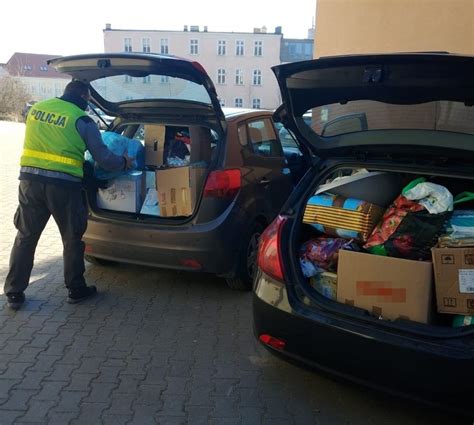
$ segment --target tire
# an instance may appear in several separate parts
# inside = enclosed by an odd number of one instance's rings
[[[244,239],[240,252],[236,273],[234,277],[230,278],[226,278],[227,285],[233,290],[250,291],[253,286],[253,282],[257,268],[258,241],[264,229],[263,225],[259,223],[255,223]]]
[[[91,256],[89,255],[84,255],[84,259],[88,262],[95,265],[106,266],[112,266],[117,264],[117,263],[111,260],[108,260]]]

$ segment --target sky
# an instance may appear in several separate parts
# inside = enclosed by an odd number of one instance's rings
[[[193,0],[146,1],[142,0],[82,0],[78,2],[72,2],[65,0],[24,0],[20,1],[3,0],[0,28],[0,63],[6,63],[15,52],[63,55],[103,52],[103,31],[106,23],[110,23],[113,29],[175,30],[181,31],[185,25],[208,26],[209,32],[252,32],[254,28],[266,26],[268,32],[274,32],[275,26],[281,26],[284,36],[288,38],[305,38],[315,19],[316,0],[292,0],[288,1],[266,0]]]

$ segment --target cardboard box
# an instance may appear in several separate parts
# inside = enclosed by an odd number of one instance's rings
[[[100,208],[117,211],[137,213],[140,210],[142,197],[141,195],[142,179],[143,175],[142,172],[134,172],[131,174],[123,175],[109,181],[109,183],[107,187],[103,189],[98,189],[97,196],[97,206]]]
[[[444,313],[474,315],[474,248],[432,248],[432,254],[435,277],[435,285],[437,305],[438,312]]]
[[[189,129],[191,143],[189,148],[190,150],[190,163],[201,161],[210,162],[211,158],[211,133],[209,128],[198,126],[190,126]]]
[[[140,212],[142,214],[156,216],[160,216],[160,209],[158,201],[158,195],[156,189],[150,187],[148,190]]]
[[[337,300],[342,303],[348,304],[363,308],[375,315],[384,319],[392,320],[402,318],[424,323],[429,323],[431,314],[432,292],[432,262],[415,261],[342,250],[339,253],[337,277]]]
[[[145,165],[157,167],[163,164],[164,145],[165,143],[166,126],[162,125],[145,125]]]
[[[160,207],[160,215],[163,217],[188,216],[192,215],[196,202],[201,190],[206,169],[202,168],[195,168],[188,166],[180,167],[164,169],[156,171],[156,185],[158,193],[158,200]]]

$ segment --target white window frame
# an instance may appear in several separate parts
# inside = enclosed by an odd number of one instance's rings
[[[252,108],[255,109],[261,109],[261,99],[259,98],[253,98],[252,101]]]
[[[243,85],[244,83],[244,73],[242,69],[236,69],[235,76],[235,84],[238,85]]]
[[[258,69],[255,69],[253,72],[252,85],[257,86],[261,86],[262,84],[262,71]]]
[[[226,54],[226,40],[218,40],[217,49],[217,55],[220,56],[225,56]]]
[[[239,107],[242,108],[243,106],[243,98],[239,97],[236,97],[234,100],[234,105],[235,107]]]
[[[254,56],[259,57],[263,56],[263,41],[261,40],[255,40],[254,43]]]
[[[223,98],[219,98],[219,103],[221,107],[225,107],[225,99]]]
[[[160,83],[163,84],[169,84],[169,76],[163,75],[161,75],[160,78]]]
[[[160,53],[163,54],[169,54],[169,48],[168,39],[166,38],[162,38],[160,41]]]
[[[151,39],[147,37],[146,38],[142,38],[142,51],[145,53],[150,53],[151,51]]]
[[[198,39],[190,39],[190,54],[193,55],[198,55],[199,53],[199,43]]]
[[[143,84],[151,84],[151,77],[152,76],[148,75],[142,78],[144,79],[142,80]]]
[[[223,68],[219,68],[217,71],[217,84],[222,85],[226,84],[226,70]]]
[[[244,56],[244,47],[245,45],[244,40],[236,40],[235,51],[235,55],[238,56]]]
[[[133,78],[131,76],[127,75],[125,75],[124,78],[124,83],[127,84],[131,84],[133,82]]]
[[[124,52],[132,52],[133,50],[133,45],[132,38],[130,37],[125,37],[123,41],[124,41],[124,45],[123,43],[124,48]]]

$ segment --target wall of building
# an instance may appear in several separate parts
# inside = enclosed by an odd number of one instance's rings
[[[420,51],[447,51],[455,53],[474,54],[474,0],[317,0],[315,57],[343,54],[348,54]]]
[[[198,61],[202,64],[215,84],[220,99],[227,106],[233,107],[236,98],[242,98],[244,107],[252,107],[254,99],[261,99],[260,107],[272,109],[277,107],[280,103],[279,88],[270,66],[280,63],[280,43],[282,38],[282,34],[266,33],[239,33],[192,31],[143,31],[115,29],[104,29],[104,52],[124,52],[124,38],[132,38],[132,51],[137,52],[143,51],[143,38],[150,38],[150,52],[161,53],[161,39],[168,39],[168,54],[175,55]],[[199,50],[198,55],[190,54],[190,43],[191,39],[198,40]],[[261,84],[255,86],[252,82],[254,70],[260,70],[262,77]],[[244,41],[244,56],[236,56],[236,41]],[[254,41],[262,41],[262,56],[254,56]],[[218,84],[218,69],[226,69],[226,79],[225,84]],[[218,41],[226,41],[226,55],[218,55]],[[240,85],[236,84],[236,69],[241,69],[243,73],[244,83]]]

